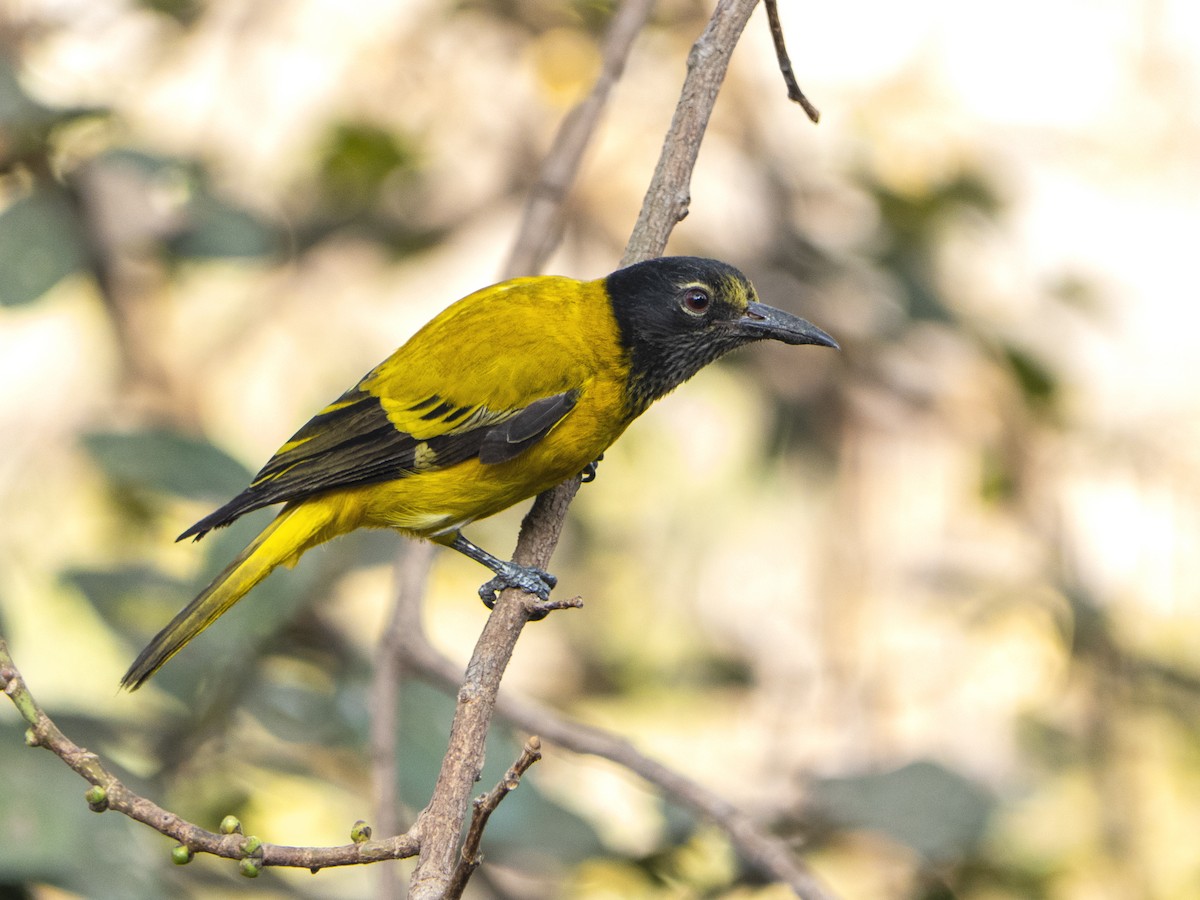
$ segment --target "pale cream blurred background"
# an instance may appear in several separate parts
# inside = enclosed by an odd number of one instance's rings
[[[746,270],[766,301],[804,314],[837,336],[844,351],[759,346],[705,372],[638,421],[579,494],[553,569],[587,604],[527,630],[508,683],[574,716],[615,729],[803,845],[813,869],[844,897],[1200,898],[1200,612],[1200,296],[1193,271],[1200,242],[1200,5],[1188,2],[781,3],[796,73],[824,117],[816,128],[786,98],[761,8],[737,49],[670,252],[718,256]],[[450,301],[499,277],[529,185],[561,117],[592,81],[609,6],[514,0],[334,3],[329,0],[5,0],[0,9],[0,280],[0,624],[32,689],[66,728],[153,797],[208,826],[235,810],[261,838],[284,843],[338,843],[373,803],[364,752],[371,653],[390,601],[398,540],[382,534],[332,544],[264,586],[135,696],[114,691],[131,656],[249,532],[178,546],[172,537],[234,491],[296,428]],[[473,885],[478,897],[786,897],[739,868],[724,839],[613,766],[553,749],[494,823],[494,880]],[[165,838],[86,810],[75,775],[23,747],[14,714],[0,712],[0,897],[273,895],[359,898],[377,889],[373,872],[271,873],[253,885],[212,859],[172,869]],[[569,203],[566,236],[548,271],[592,278],[613,268],[633,222],[708,4],[669,0],[639,40]],[[463,661],[482,625],[478,566],[440,552],[426,605],[430,634]],[[401,714],[404,796],[419,809],[446,739],[446,700],[414,687]],[[501,554],[510,551],[522,509],[474,526],[472,538]]]

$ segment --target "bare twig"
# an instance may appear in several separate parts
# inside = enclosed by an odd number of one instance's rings
[[[601,71],[589,94],[565,117],[543,164],[539,178],[530,191],[517,237],[505,268],[505,278],[537,273],[561,238],[562,211],[570,187],[574,181],[585,151],[599,122],[613,87],[622,75],[634,39],[644,26],[655,0],[624,0],[611,20],[602,53]]]
[[[782,25],[779,16],[776,0],[764,0],[770,28],[780,70],[786,85],[789,99],[800,104],[814,124],[819,122],[820,112],[808,99],[801,90],[795,77],[786,47]]]
[[[531,766],[542,758],[540,738],[534,735],[528,738],[519,757],[492,790],[474,799],[472,820],[467,836],[464,842],[460,860],[446,894],[447,900],[455,900],[461,896],[471,875],[483,860],[479,850],[483,833],[489,818],[507,794],[516,789],[522,776]]]
[[[187,851],[205,853],[236,860],[252,860],[250,867],[281,866],[306,868],[315,871],[323,868],[367,863],[414,856],[418,850],[419,837],[416,831],[382,840],[358,842],[336,847],[294,847],[266,843],[240,833],[213,833],[191,823],[133,792],[102,765],[97,755],[77,745],[65,736],[33,698],[13,660],[4,639],[0,636],[0,686],[28,725],[25,741],[31,746],[45,748],[61,758],[70,768],[95,787],[85,795],[88,802],[97,811],[112,810],[123,814],[177,840]]]
[[[658,256],[664,252],[670,232],[687,214],[690,203],[690,182],[702,139],[735,46],[758,0],[720,0],[708,25],[689,53],[687,76],[653,176],[622,260],[623,265]]]

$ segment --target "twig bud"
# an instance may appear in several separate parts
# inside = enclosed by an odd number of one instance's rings
[[[249,878],[256,878],[260,873],[262,868],[262,864],[260,859],[253,857],[247,857],[240,860],[239,865],[239,870],[242,875]]]
[[[192,861],[194,857],[194,853],[192,849],[182,844],[180,844],[171,849],[171,856],[172,862],[176,865],[185,865]]]
[[[108,801],[107,792],[105,788],[99,785],[93,785],[85,794],[85,798],[91,810],[98,813],[105,812],[108,808]]]
[[[237,817],[230,815],[226,815],[221,822],[219,828],[220,834],[242,834],[242,825]]]
[[[351,829],[350,836],[353,843],[360,844],[370,840],[372,833],[372,827],[361,819],[355,822]]]

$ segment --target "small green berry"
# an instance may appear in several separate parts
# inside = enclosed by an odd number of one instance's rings
[[[106,789],[99,785],[93,785],[85,794],[85,798],[91,810],[95,812],[105,812],[108,808],[108,801]]]
[[[242,834],[242,826],[238,818],[232,815],[227,815],[222,820],[219,827],[220,834]]]
[[[181,844],[172,848],[171,855],[172,862],[177,865],[185,865],[192,861],[194,857],[194,852],[185,845]]]
[[[239,865],[240,873],[244,876],[250,878],[258,877],[261,872],[262,864],[259,859],[252,857],[247,857],[240,860]]]
[[[371,838],[373,828],[361,819],[356,821],[352,827],[350,834],[352,842],[358,844],[366,842]]]

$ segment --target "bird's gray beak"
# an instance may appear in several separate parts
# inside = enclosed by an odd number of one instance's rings
[[[758,302],[750,302],[743,316],[731,323],[735,331],[749,340],[770,339],[793,345],[810,344],[840,349],[838,343],[828,334],[810,322],[786,312]]]

